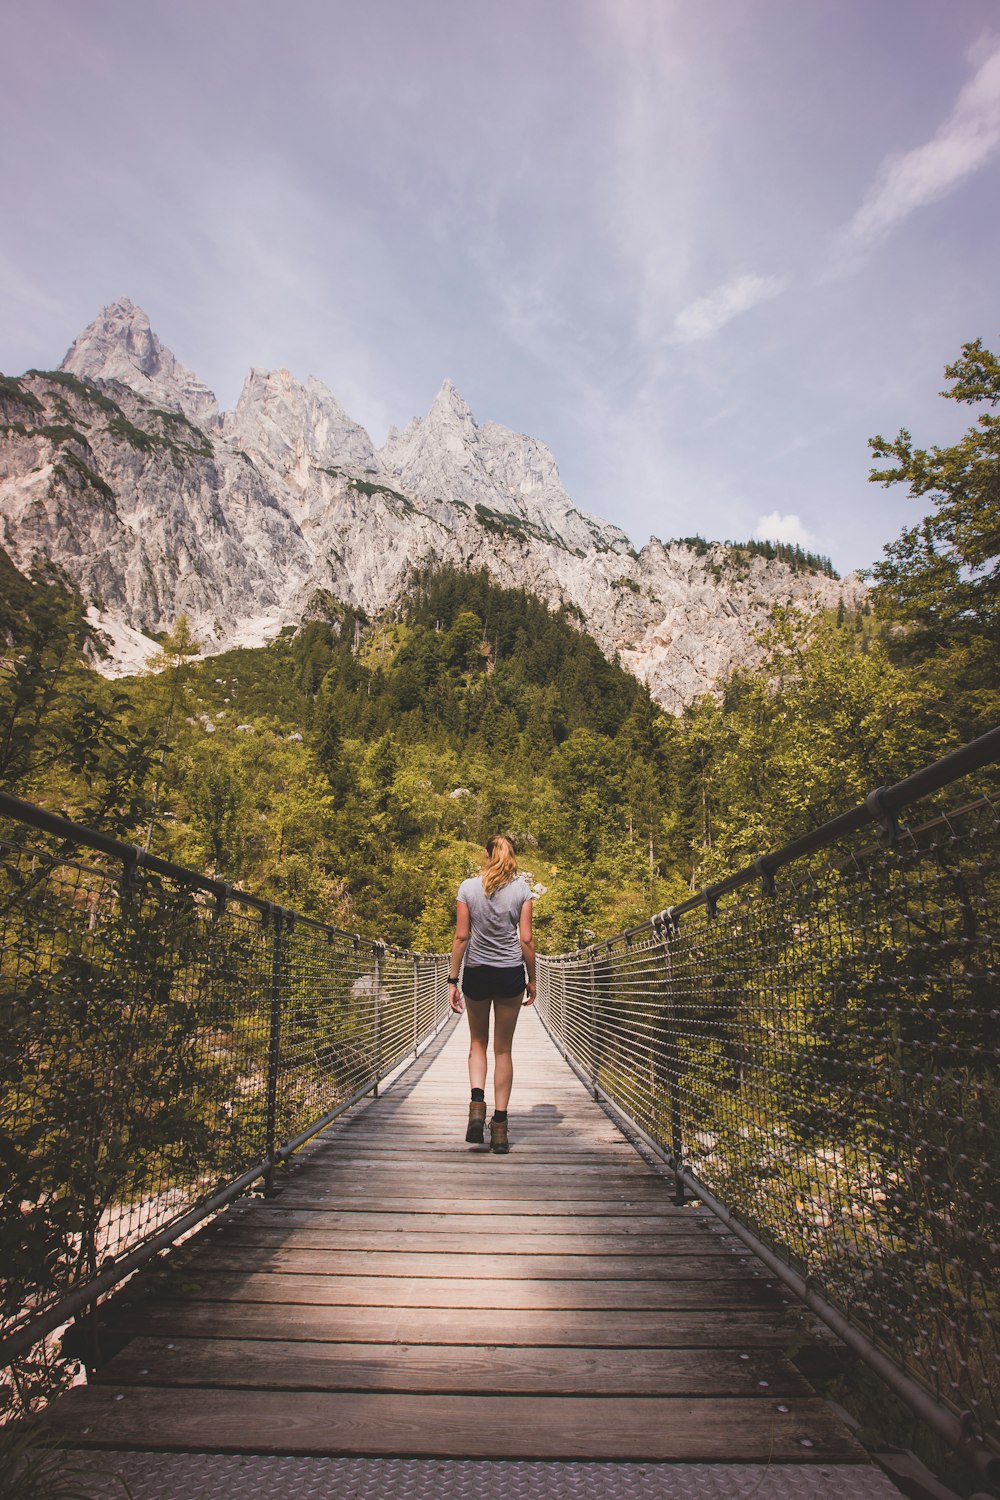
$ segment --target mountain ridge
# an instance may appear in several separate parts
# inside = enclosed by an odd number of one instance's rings
[[[0,541],[21,568],[42,557],[62,566],[92,604],[92,616],[111,637],[112,669],[134,670],[148,651],[147,634],[168,627],[183,609],[209,650],[262,642],[307,615],[317,596],[330,596],[374,616],[399,601],[414,570],[437,564],[486,569],[502,586],[525,587],[553,606],[570,605],[610,659],[617,655],[664,708],[676,713],[739,664],[751,664],[759,654],[753,639],[776,606],[827,607],[860,602],[863,587],[710,544],[704,552],[687,543],[650,540],[638,553],[622,530],[574,507],[545,443],[490,422],[479,424],[451,380],[444,380],[427,415],[390,434],[380,450],[315,376],[301,383],[287,371],[250,370],[234,410],[221,413],[213,393],[159,341],[143,311],[124,298],[108,307],[74,340],[60,370],[5,380],[0,396]]]

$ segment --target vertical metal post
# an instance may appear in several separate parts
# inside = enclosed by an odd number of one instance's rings
[[[680,1063],[681,1059],[676,1018],[671,946],[670,941],[671,928],[656,923],[662,945],[665,981],[664,988],[664,1015],[667,1031],[665,1051],[667,1093],[671,1147],[675,1179],[674,1203],[681,1207],[685,1201],[682,1173],[683,1162],[682,1147],[682,1120],[680,1104]]]
[[[595,1100],[599,1099],[598,1078],[598,1043],[595,966],[593,951],[589,947],[587,953],[587,966],[590,1003],[591,1065],[591,1090]]]
[[[281,986],[283,962],[285,914],[281,908],[272,907],[269,913],[272,925],[272,954],[269,1008],[269,1027],[266,1096],[266,1147],[265,1154],[269,1164],[264,1179],[264,1194],[268,1197],[274,1193],[274,1172],[276,1164],[277,1142],[277,1096],[280,1065],[282,997]]]
[[[373,1027],[374,1063],[374,1074],[373,1097],[378,1097],[381,1072],[381,1000],[382,974],[382,956],[385,950],[376,945],[373,953],[374,963]]]
[[[413,1055],[415,1059],[418,1051],[419,1029],[419,979],[420,975],[418,959],[412,959],[413,967]]]

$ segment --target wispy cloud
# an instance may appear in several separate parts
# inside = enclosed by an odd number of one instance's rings
[[[729,322],[758,304],[776,297],[784,289],[785,281],[782,277],[742,274],[724,283],[708,295],[697,299],[684,308],[675,319],[671,341],[678,344],[696,343],[711,338]]]
[[[619,266],[612,286],[627,316],[636,347],[642,352],[658,351],[698,260],[697,232],[713,142],[719,130],[718,111],[703,89],[695,24],[690,7],[681,0],[593,0],[587,10],[594,26],[593,46],[603,84],[601,107],[607,121],[607,142],[597,161],[593,187],[601,236],[611,248]]]
[[[776,511],[760,517],[754,528],[753,535],[756,539],[800,545],[807,548],[815,542],[815,538],[803,524],[798,515],[793,513],[783,515]]]
[[[960,93],[951,114],[930,140],[906,153],[887,157],[866,197],[841,236],[836,249],[833,269],[842,273],[856,268],[868,253],[916,210],[941,198],[984,165],[1000,149],[1000,44],[993,48]]]

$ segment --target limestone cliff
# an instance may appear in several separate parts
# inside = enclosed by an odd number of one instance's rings
[[[776,606],[826,607],[859,602],[863,586],[717,546],[703,549],[651,539],[637,554],[622,530],[574,508],[546,445],[490,422],[480,425],[451,382],[445,381],[427,416],[390,435],[380,451],[318,380],[297,381],[286,371],[251,370],[234,411],[220,414],[213,394],[159,342],[142,310],[125,300],[108,307],[73,344],[60,371],[0,381],[0,540],[22,569],[41,556],[55,561],[77,582],[109,636],[115,670],[135,670],[153,648],[146,632],[168,628],[182,610],[210,651],[262,642],[301,618],[321,591],[376,616],[401,598],[415,569],[441,563],[487,570],[502,585],[528,588],[554,606],[570,604],[609,656],[616,654],[673,713],[759,651],[754,637]]]

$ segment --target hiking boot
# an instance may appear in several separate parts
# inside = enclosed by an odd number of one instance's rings
[[[487,1107],[485,1102],[472,1100],[469,1107],[469,1121],[465,1139],[467,1143],[483,1145]]]
[[[493,1117],[490,1122],[491,1149],[494,1154],[508,1154],[510,1149],[508,1137],[508,1124],[507,1120],[500,1121]]]

